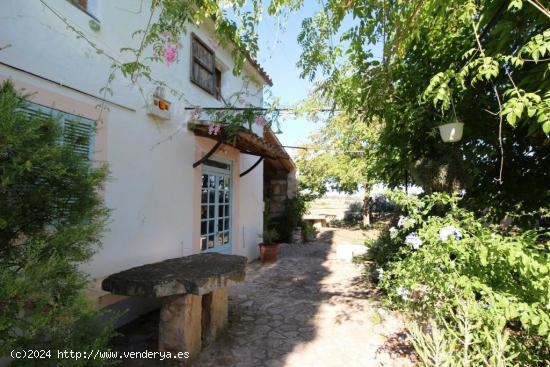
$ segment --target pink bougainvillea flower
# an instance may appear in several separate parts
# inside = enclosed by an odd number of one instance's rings
[[[261,127],[265,126],[267,123],[267,121],[264,116],[257,116],[255,120],[255,124]]]
[[[219,124],[214,123],[210,123],[209,125],[208,132],[209,135],[217,135],[220,133],[221,127]]]
[[[164,54],[165,63],[169,66],[176,61],[177,57],[177,49],[176,45],[172,44],[168,44],[167,48],[165,49]]]

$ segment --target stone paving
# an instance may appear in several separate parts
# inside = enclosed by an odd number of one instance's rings
[[[338,237],[340,230],[328,229],[323,232],[321,240],[310,244],[296,245],[281,245],[278,263],[266,265],[256,262],[249,264],[246,281],[229,289],[229,325],[225,333],[214,343],[206,347],[192,365],[196,367],[231,366],[237,367],[280,366],[292,367],[317,366],[329,367],[378,366],[410,366],[414,365],[408,357],[411,353],[403,328],[403,320],[399,315],[382,309],[373,290],[363,282],[360,266],[336,258],[336,249],[341,241]]]

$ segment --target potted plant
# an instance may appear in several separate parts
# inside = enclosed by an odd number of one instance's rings
[[[271,262],[275,262],[277,259],[279,245],[276,241],[278,237],[278,233],[275,229],[271,229],[265,228],[261,237],[263,240],[263,242],[259,244],[260,252],[260,258],[262,263]]]

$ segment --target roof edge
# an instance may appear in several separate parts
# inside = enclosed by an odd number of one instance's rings
[[[273,82],[271,78],[267,73],[257,61],[253,59],[248,51],[244,51],[246,60],[247,60],[258,73],[262,78],[265,83],[266,84],[271,87],[273,86]]]

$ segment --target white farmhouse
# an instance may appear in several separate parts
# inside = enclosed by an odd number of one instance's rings
[[[185,99],[177,99],[166,90],[164,100],[171,103],[168,108],[155,97],[162,90],[154,82],[134,84],[118,76],[109,84],[112,94],[103,92],[113,63],[105,54],[126,62],[120,49],[140,42],[131,33],[145,27],[149,14],[147,6],[136,0],[48,0],[38,1],[4,0],[0,6],[0,82],[11,78],[16,88],[32,94],[33,113],[57,114],[64,124],[75,124],[82,134],[92,134],[90,145],[76,147],[97,162],[108,162],[111,174],[103,193],[106,206],[113,210],[102,248],[84,269],[94,281],[90,292],[103,307],[132,308],[127,320],[155,305],[130,299],[102,292],[98,285],[107,275],[136,266],[197,253],[214,251],[257,258],[259,237],[263,227],[264,200],[270,200],[269,208],[273,212],[281,211],[281,202],[293,195],[294,165],[271,131],[255,125],[253,134],[243,134],[241,143],[220,145],[208,159],[203,159],[218,142],[200,128],[193,132],[187,128],[193,106],[222,107],[221,96],[229,96],[244,89],[245,104],[262,107],[263,87],[272,83],[265,71],[253,60],[248,60],[240,77],[232,75],[233,61],[229,51],[218,46],[208,23],[198,28],[190,24],[182,40],[177,60],[172,65],[152,64],[152,77],[185,94]],[[198,52],[206,53],[212,60],[212,70],[200,69]],[[278,155],[269,157],[241,177],[250,168],[268,151]],[[88,42],[105,52],[99,54]],[[104,105],[109,109],[101,111],[100,105]]]

